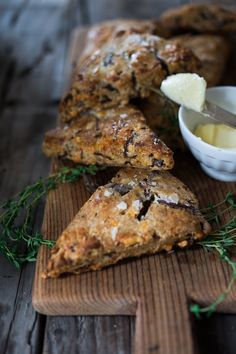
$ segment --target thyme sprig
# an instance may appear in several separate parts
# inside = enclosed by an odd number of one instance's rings
[[[199,318],[201,314],[207,314],[209,317],[217,308],[217,306],[225,300],[229,294],[236,280],[236,262],[231,255],[232,248],[236,245],[236,216],[232,218],[229,222],[222,224],[221,220],[223,216],[230,213],[232,210],[236,210],[236,196],[231,192],[226,195],[225,199],[215,205],[211,203],[207,208],[202,209],[202,212],[209,223],[215,226],[214,230],[207,238],[197,243],[207,251],[217,253],[222,261],[226,262],[232,270],[230,279],[224,292],[219,295],[209,306],[202,307],[198,304],[190,304],[190,311],[196,315]],[[148,89],[158,95],[163,102],[163,106],[162,113],[171,123],[170,127],[161,127],[161,131],[166,134],[170,134],[175,130],[179,131],[176,105],[161,92],[161,90],[156,88],[142,86],[147,89]]]
[[[206,251],[210,252],[214,252],[218,254],[221,260],[225,262],[230,266],[231,270],[231,275],[228,283],[225,290],[208,306],[202,307],[198,304],[190,304],[190,311],[195,314],[196,318],[200,318],[201,314],[205,314],[209,316],[217,309],[218,305],[224,301],[228,296],[236,280],[236,261],[231,254],[232,249],[236,244],[236,216],[233,216],[231,220],[222,225],[221,220],[222,217],[226,212],[229,213],[236,210],[236,197],[234,193],[228,192],[224,200],[214,205],[210,204],[207,208],[201,210],[208,221],[212,223],[213,226],[216,225],[213,232],[206,238],[198,242],[199,245],[203,247]]]
[[[37,253],[40,245],[46,245],[51,248],[55,243],[50,240],[44,239],[42,234],[32,228],[34,212],[37,207],[39,202],[47,195],[49,191],[57,188],[59,184],[76,182],[85,172],[94,175],[103,168],[92,165],[88,166],[83,166],[77,165],[71,168],[69,167],[63,167],[56,173],[46,178],[41,178],[36,182],[26,187],[19,193],[10,199],[0,205],[0,253],[18,268],[24,263],[36,260]],[[232,216],[231,220],[222,225],[220,220],[224,214],[236,210],[236,195],[230,191],[223,200],[215,205],[211,204],[206,208],[202,209],[202,213],[211,224],[216,226],[211,234],[206,238],[197,243],[208,252],[215,252],[219,254],[220,259],[228,264],[232,270],[230,279],[224,291],[208,306],[202,307],[198,304],[191,304],[190,311],[195,314],[198,318],[203,314],[210,316],[217,308],[217,306],[225,300],[229,294],[236,280],[236,262],[231,255],[230,252],[236,244],[236,216]]]
[[[72,183],[78,180],[82,174],[87,173],[94,175],[100,168],[94,165],[84,166],[77,165],[72,168],[66,167],[61,168],[58,172],[46,178],[41,178],[34,183],[26,187],[19,193],[12,198],[4,202],[0,206],[0,253],[6,258],[15,266],[19,269],[24,262],[35,261],[38,250],[40,245],[45,245],[52,247],[55,242],[43,238],[42,234],[38,231],[33,231],[32,225],[35,210],[42,199],[47,195],[49,191],[55,189],[59,184],[66,183]]]

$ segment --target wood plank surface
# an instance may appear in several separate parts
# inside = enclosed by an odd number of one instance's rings
[[[62,317],[54,317],[56,316],[48,318],[46,329],[45,343],[43,352],[44,354],[73,353],[91,354],[95,353],[114,354],[127,354],[132,352],[132,341],[134,329],[134,322],[131,317],[123,316],[98,316],[80,317],[76,316]]]
[[[62,11],[56,8],[50,11],[44,8],[37,11],[37,21],[33,21],[34,17],[34,11],[25,5],[23,13],[18,9],[5,9],[1,14],[1,50],[0,54],[1,70],[0,88],[1,92],[0,112],[1,116],[0,125],[1,138],[0,143],[0,196],[1,200],[11,197],[26,185],[36,180],[43,173],[48,174],[49,162],[41,155],[40,144],[46,127],[53,125],[56,117],[56,106],[50,92],[53,92],[49,84],[45,86],[45,81],[37,77],[37,72],[46,73],[50,83],[53,81],[53,77],[58,75],[61,62],[58,62],[58,66],[53,71],[52,64],[59,53],[63,60],[63,50],[66,51],[65,40],[58,46],[57,51],[53,49],[50,54],[50,61],[46,60],[46,53],[40,51],[44,42],[49,38],[53,41],[58,30]],[[0,267],[0,341],[1,353],[13,354],[24,353],[38,353],[42,344],[42,337],[44,332],[43,317],[35,312],[31,305],[32,292],[32,283],[34,271],[34,264],[28,264],[19,271],[9,264],[5,259],[1,258]],[[34,216],[35,228],[40,229],[43,208],[38,208],[36,215]],[[41,31],[45,20],[49,15],[51,19],[51,26],[47,34]],[[57,90],[53,94],[58,93],[59,85],[57,85]],[[44,104],[47,96],[48,105]],[[62,71],[60,74],[62,88]],[[37,56],[42,59],[36,62]],[[25,71],[27,67],[33,69]]]
[[[41,151],[41,143],[45,131],[55,125],[57,114],[57,105],[62,92],[64,81],[63,75],[65,58],[71,26],[77,24],[76,18],[71,16],[73,12],[69,13],[72,23],[65,21],[68,15],[69,9],[57,6],[33,7],[25,1],[11,6],[4,1],[1,5],[1,16],[0,27],[1,37],[0,60],[1,67],[0,80],[0,130],[1,134],[0,145],[0,197],[1,201],[11,197],[28,185],[49,172],[49,161],[43,155]],[[0,352],[4,354],[37,354],[42,351],[46,317],[35,312],[32,306],[32,285],[34,273],[34,264],[27,264],[20,270],[16,269],[1,256],[0,265]],[[40,230],[42,221],[43,208],[41,204],[34,215],[34,228]],[[48,21],[47,31],[42,30]],[[63,28],[66,24],[68,28]]]
[[[189,354],[194,353],[195,348],[192,333],[191,317],[189,311],[189,303],[195,301],[203,305],[209,304],[224,288],[229,277],[229,268],[220,261],[217,256],[207,253],[201,249],[195,249],[151,256],[142,257],[136,260],[129,260],[103,270],[80,275],[70,275],[57,279],[42,280],[41,273],[45,270],[49,255],[49,250],[43,247],[40,251],[37,263],[34,287],[33,304],[37,311],[49,315],[136,315],[135,346],[134,352],[139,354],[154,353],[178,353]],[[46,206],[43,227],[44,236],[51,239],[56,239],[60,233],[68,224],[89,196],[82,179],[77,184],[60,186],[56,191],[50,192]],[[201,206],[206,206],[210,201],[214,203],[222,199],[226,192],[236,189],[236,184],[219,182],[212,180],[201,171],[197,163],[187,151],[176,156],[176,167],[174,173],[190,187],[198,196]],[[83,48],[85,38],[84,31],[77,31],[73,38],[72,49],[72,62],[76,61]],[[229,298],[217,309],[222,312],[234,313],[236,309],[236,292],[232,292]],[[53,169],[57,169],[57,163],[55,159]]]
[[[64,65],[71,31],[75,26],[87,22],[81,16],[84,11],[77,1],[63,0],[64,6],[61,1],[34,1],[16,0],[8,1],[2,0],[0,4],[0,36],[1,40],[0,57],[1,70],[0,77],[0,195],[1,201],[11,197],[18,192],[25,186],[32,183],[40,177],[48,175],[50,161],[44,157],[41,151],[41,144],[45,131],[55,126],[57,117],[57,108],[64,84]],[[35,312],[32,306],[32,284],[34,277],[34,264],[27,264],[20,270],[16,269],[0,255],[0,354],[16,354],[65,353],[64,349],[71,349],[71,353],[77,353],[77,349],[84,354],[103,354],[107,347],[113,353],[130,353],[132,334],[132,329],[134,322],[130,317],[107,318],[91,317],[46,317]],[[43,208],[43,202],[34,215],[34,228],[40,230],[42,222]],[[60,341],[58,334],[66,332],[67,336]],[[119,337],[125,333],[127,337],[123,340]],[[92,333],[88,332],[92,328]]]
[[[125,17],[142,16],[142,10],[146,17],[154,17],[153,4],[158,12],[168,2],[142,0],[136,1],[129,0],[126,5],[117,5],[117,0],[61,0],[0,0],[0,36],[1,40],[0,57],[1,70],[0,79],[0,200],[9,198],[28,184],[33,182],[40,176],[47,176],[49,169],[49,161],[42,155],[40,147],[44,132],[55,125],[57,105],[61,95],[64,82],[64,65],[69,36],[72,29],[77,25],[119,16]],[[78,354],[130,354],[132,350],[133,336],[135,325],[133,316],[44,316],[35,313],[31,303],[31,289],[34,272],[34,264],[28,264],[19,271],[10,265],[1,255],[0,257],[0,352],[4,354],[41,354],[62,354],[67,353]],[[205,354],[234,354],[236,343],[236,315],[215,314],[209,320],[193,321],[193,333],[196,344],[196,353]],[[35,229],[40,230],[43,210],[43,203],[37,210],[35,216]],[[168,1],[169,5],[173,5],[175,1]],[[223,3],[232,4],[232,1],[228,0]],[[117,6],[121,7],[116,15]],[[44,47],[45,54],[41,55]],[[232,81],[231,74],[228,79]]]

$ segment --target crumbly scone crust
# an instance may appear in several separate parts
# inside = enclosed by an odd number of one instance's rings
[[[221,81],[226,68],[227,62],[229,57],[231,46],[227,38],[218,35],[210,34],[204,34],[200,35],[183,35],[174,37],[173,41],[181,45],[184,45],[193,51],[193,53],[201,60],[202,66],[196,71],[199,75],[204,77],[207,82],[208,87],[218,85]]]
[[[79,116],[68,125],[53,130],[46,133],[43,145],[43,150],[47,156],[62,156],[77,163],[90,164],[120,166],[130,166],[142,168],[149,168],[155,170],[164,170],[171,169],[174,164],[172,152],[147,125],[142,113],[137,109],[131,106],[126,106],[100,111],[91,111]]]
[[[165,28],[167,37],[183,33],[227,33],[236,31],[236,11],[230,10],[217,5],[211,4],[188,4],[181,6],[165,11],[161,16],[159,20],[159,24]]]
[[[136,102],[137,107],[141,110],[146,120],[147,124],[158,136],[161,140],[165,142],[168,147],[174,151],[177,150],[185,150],[185,145],[182,138],[179,128],[178,119],[178,114],[179,106],[165,97],[161,96],[161,94],[154,93],[146,98]]]
[[[148,34],[133,34],[114,40],[95,52],[80,64],[75,72],[74,80],[71,89],[61,102],[60,107],[60,115],[61,121],[66,122],[76,117],[78,113],[96,107],[110,108],[120,104],[125,105],[129,103],[131,99],[139,97],[147,97],[151,94],[153,89],[159,88],[163,79],[169,75],[180,72],[195,72],[200,66],[200,62],[191,50],[176,43]]]
[[[100,49],[109,42],[111,42],[119,38],[127,36],[133,34],[145,34],[145,33],[162,36],[164,30],[161,26],[157,26],[157,20],[125,19],[115,19],[101,22],[92,26],[88,31],[86,39],[87,39],[85,48],[82,54],[82,60],[87,57],[93,54],[95,51]]]
[[[186,34],[172,38],[173,42],[183,45],[191,49],[196,56],[201,60],[202,65],[196,72],[201,76],[205,78],[208,87],[215,86],[221,83],[226,67],[230,52],[231,46],[227,38],[218,35],[210,34],[202,34],[194,35]],[[178,119],[178,108],[179,106],[165,99],[156,93],[154,93],[146,98],[138,101],[138,107],[143,113],[150,128],[158,133],[159,138],[163,141],[173,150],[179,149],[184,150],[185,146],[179,130]]]
[[[164,250],[170,251],[176,243],[179,247],[184,247],[206,236],[210,231],[210,227],[199,211],[197,199],[193,194],[184,184],[167,172],[161,172],[129,168],[120,170],[108,185],[99,187],[78,213],[61,235],[52,251],[45,277],[57,277],[65,272],[80,273],[90,270],[97,270],[128,257],[139,256],[146,253],[154,253]]]

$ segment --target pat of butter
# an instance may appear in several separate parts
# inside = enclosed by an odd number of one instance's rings
[[[236,150],[236,129],[230,127],[223,124],[199,124],[196,128],[194,132],[194,134],[198,137],[199,137],[205,142],[214,146],[221,148],[223,148],[232,150]]]
[[[184,73],[169,76],[164,80],[163,80],[160,88],[163,93],[170,99],[176,103],[195,111],[201,112],[204,107],[206,91],[206,82],[203,78],[196,74]]]

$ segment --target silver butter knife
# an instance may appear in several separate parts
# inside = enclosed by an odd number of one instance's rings
[[[205,103],[205,107],[201,113],[213,119],[226,124],[234,128],[236,128],[236,115],[206,100]]]

